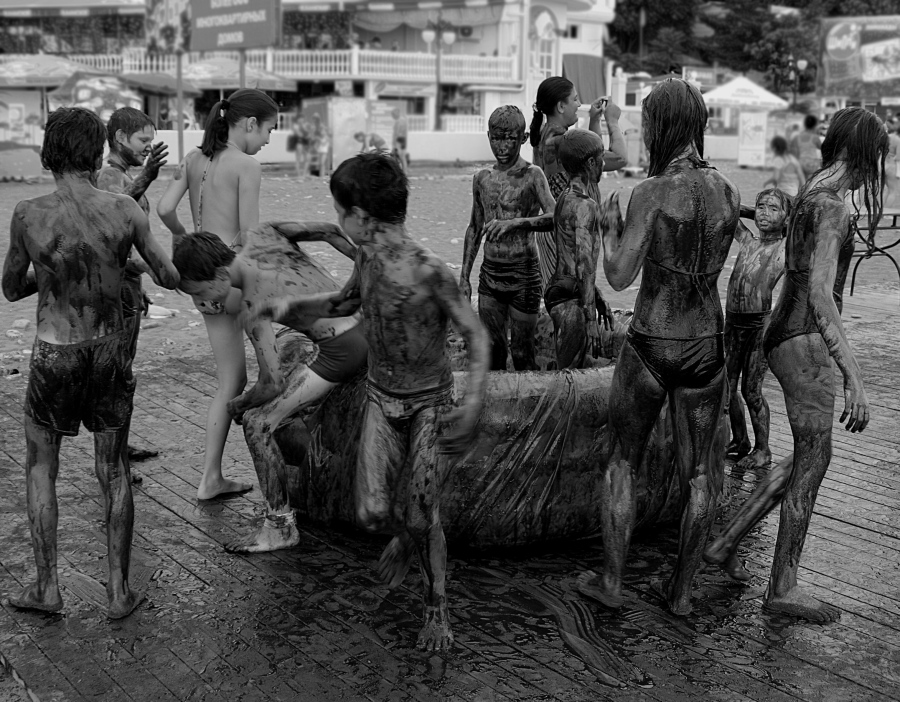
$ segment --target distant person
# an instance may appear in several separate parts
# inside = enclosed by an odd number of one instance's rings
[[[331,135],[327,127],[318,113],[313,113],[312,139],[313,145],[317,156],[319,175],[323,179],[329,177],[330,169]]]
[[[311,127],[300,112],[295,118],[292,127],[292,132],[290,136],[294,142],[295,163],[298,179],[303,179],[309,173],[311,150]]]
[[[806,179],[805,172],[797,158],[789,152],[787,139],[777,134],[771,141],[771,148],[774,154],[773,163],[773,174],[763,185],[764,189],[771,186],[780,190],[791,197],[796,197]]]
[[[394,120],[392,139],[393,142],[394,154],[404,174],[408,174],[408,159],[407,150],[408,122],[406,117],[399,108],[395,107],[391,113]]]
[[[798,133],[791,141],[789,145],[789,151],[798,159],[805,175],[804,182],[821,167],[821,153],[822,137],[818,134],[819,119],[814,115],[807,115],[804,120],[804,130]]]
[[[386,155],[390,153],[387,143],[378,133],[368,133],[360,131],[354,134],[354,139],[362,144],[360,149],[360,153],[378,153]]]

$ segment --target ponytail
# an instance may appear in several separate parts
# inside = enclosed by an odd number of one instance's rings
[[[207,118],[201,149],[202,153],[210,159],[217,153],[227,147],[229,129],[244,118],[255,117],[260,125],[266,120],[276,120],[278,113],[278,106],[273,99],[260,90],[254,89],[241,89],[234,92],[229,99],[219,101],[214,105]]]
[[[555,76],[544,79],[539,86],[537,91],[536,100],[533,106],[534,114],[530,129],[530,142],[533,148],[540,146],[542,124],[544,115],[550,116],[554,111],[558,103],[567,100],[574,90],[574,84],[566,78]]]
[[[543,123],[543,113],[536,109],[536,104],[533,114],[533,118],[529,130],[529,139],[532,147],[535,149],[539,148],[541,137],[541,131]]]

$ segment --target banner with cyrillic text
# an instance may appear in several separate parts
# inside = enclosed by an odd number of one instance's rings
[[[252,48],[262,48],[278,45],[281,23],[280,0],[192,0],[191,5],[192,15],[191,50],[196,51],[230,50]]]

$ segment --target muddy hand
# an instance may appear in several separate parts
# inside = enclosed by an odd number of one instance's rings
[[[167,163],[166,159],[168,155],[168,146],[163,142],[159,142],[152,147],[144,166],[144,171],[152,178],[156,178],[161,167]]]
[[[454,408],[439,420],[445,434],[438,439],[438,446],[441,453],[454,456],[462,454],[468,447],[478,419],[478,410],[464,406]]]
[[[596,320],[588,321],[586,330],[589,350],[593,358],[599,358],[602,348],[600,331],[598,322]]]
[[[459,286],[460,291],[467,300],[471,303],[472,292],[471,288],[471,284],[468,280],[464,280],[460,279]]]
[[[494,242],[503,237],[514,230],[516,226],[516,220],[499,220],[495,219],[485,225],[484,230],[484,234],[487,241]]]
[[[227,403],[227,411],[237,425],[241,425],[246,408],[242,406],[243,404],[243,395],[233,399]]]
[[[868,402],[865,391],[861,385],[852,381],[845,385],[845,405],[840,418],[841,424],[846,421],[845,428],[853,433],[863,431],[869,421]]]

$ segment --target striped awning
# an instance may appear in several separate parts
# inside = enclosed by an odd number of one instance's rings
[[[471,8],[492,6],[508,4],[518,4],[522,0],[426,0],[360,1],[338,2],[333,1],[325,2],[320,2],[316,0],[283,0],[282,5],[284,11],[318,12],[341,11],[363,12],[433,10]]]
[[[0,17],[11,18],[43,17],[47,16],[82,17],[97,15],[120,14],[133,14],[144,15],[146,8],[145,0],[3,0],[0,10]]]

